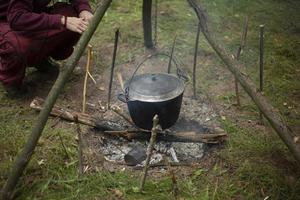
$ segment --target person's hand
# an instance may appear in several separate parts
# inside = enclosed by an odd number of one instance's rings
[[[93,17],[93,14],[91,12],[84,10],[80,12],[79,17],[83,19],[85,20],[83,21],[90,22]]]
[[[62,25],[63,23],[68,30],[82,34],[87,28],[88,24],[89,23],[84,20],[85,19],[74,17],[67,17],[67,19],[65,22],[65,17],[63,17],[62,20]],[[66,21],[66,25],[64,24]]]

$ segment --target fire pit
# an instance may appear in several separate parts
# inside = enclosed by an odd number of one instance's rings
[[[104,133],[97,131],[93,131],[93,134],[89,133],[85,135],[86,141],[90,150],[101,156],[104,162],[115,164],[117,165],[113,167],[110,165],[103,165],[110,170],[113,168],[118,170],[127,165],[124,159],[125,155],[129,153],[133,149],[137,147],[146,150],[148,145],[148,141],[142,140],[135,140],[129,141],[120,137],[111,137]],[[197,100],[189,97],[183,97],[183,105],[181,114],[176,124],[170,128],[170,135],[173,132],[189,132],[193,131],[199,134],[205,133],[209,133],[213,131],[210,127],[216,128],[217,121],[216,120],[216,115],[211,106],[200,99]],[[154,151],[151,158],[150,164],[156,164],[163,163],[166,158],[169,162],[180,163],[185,163],[200,162],[208,146],[204,143],[198,142],[178,142],[158,141],[154,147]],[[113,117],[116,122],[121,120],[115,115],[110,115],[108,116]],[[144,161],[143,161],[135,166],[143,166]],[[128,124],[121,122],[122,126],[128,126]],[[97,167],[103,167],[102,165]]]
[[[176,123],[168,129],[158,134],[158,140],[154,146],[154,150],[149,163],[159,165],[167,161],[173,163],[191,163],[200,161],[208,147],[207,143],[218,143],[218,140],[200,139],[202,135],[213,135],[219,127],[216,117],[217,115],[205,97],[200,95],[197,99],[192,98],[192,89],[187,84],[182,100],[181,112]],[[88,129],[84,135],[85,142],[89,152],[93,152],[85,155],[88,164],[92,169],[99,168],[105,168],[112,171],[126,168],[143,166],[146,150],[149,143],[145,138],[141,138],[128,140],[121,137],[112,136],[106,132]],[[115,122],[125,130],[130,130],[135,128],[134,126],[111,110],[101,113],[95,110],[94,115],[99,115],[99,119],[106,119]],[[118,100],[118,94],[122,93],[122,82],[114,81],[112,85],[111,96],[111,105],[120,107],[124,115],[129,116],[127,105]],[[145,63],[144,67],[139,70],[141,74],[151,73],[161,71],[160,66],[163,66],[161,59],[152,59]],[[89,100],[94,105],[102,104],[104,109],[107,98],[106,91],[102,94],[99,94],[99,91],[90,91]],[[116,72],[129,80],[135,69],[131,63],[116,66]],[[108,71],[96,77],[97,81],[102,83],[108,85],[109,69]],[[136,149],[141,149],[131,161],[126,163],[124,157]],[[150,136],[150,133],[134,133],[137,135],[142,134]],[[187,141],[181,138],[186,138],[190,136]],[[196,140],[192,139],[199,138]]]

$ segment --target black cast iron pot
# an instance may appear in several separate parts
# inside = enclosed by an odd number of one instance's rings
[[[125,94],[118,95],[120,100],[127,103],[128,109],[131,117],[136,126],[143,129],[151,130],[153,122],[152,121],[154,116],[158,113],[159,119],[159,123],[162,129],[166,129],[170,127],[175,124],[179,116],[180,111],[181,107],[184,90],[185,85],[183,80],[172,74],[162,73],[143,74],[134,76],[125,84]]]

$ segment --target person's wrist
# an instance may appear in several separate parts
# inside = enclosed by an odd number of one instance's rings
[[[61,19],[61,23],[64,27],[65,25],[65,16],[62,16]]]
[[[66,28],[67,26],[67,16],[62,16],[61,19],[61,24],[64,25],[62,26]]]

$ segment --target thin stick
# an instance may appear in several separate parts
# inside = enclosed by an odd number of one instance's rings
[[[67,158],[70,159],[70,157],[65,146],[62,138],[60,132],[58,132],[58,135],[61,143],[64,151],[66,155]]]
[[[117,76],[120,84],[123,92],[125,91],[124,88],[124,84],[122,76],[123,75],[119,72],[117,72]]]
[[[194,57],[193,70],[193,95],[195,99],[196,97],[196,71],[197,61],[198,51],[199,41],[200,33],[201,29],[200,24],[198,24],[197,33],[195,45]]]
[[[248,21],[248,16],[246,16],[245,19],[243,30],[241,37],[241,39],[239,47],[237,51],[236,60],[238,60],[239,61],[241,53],[245,46],[246,36],[247,38],[248,23],[249,19]],[[239,88],[238,82],[236,76],[235,78],[235,89],[237,104],[237,106],[240,106],[241,105],[240,101]]]
[[[140,191],[141,193],[144,187],[145,182],[149,165],[152,153],[156,139],[157,133],[159,130],[160,129],[158,124],[159,120],[158,115],[155,115],[153,119],[153,125],[152,132],[149,144],[147,150],[147,157],[145,163],[145,164],[141,181],[140,186]]]
[[[173,168],[172,168],[168,158],[165,155],[165,164],[166,162],[165,166],[166,165],[169,172],[170,177],[171,175],[172,185],[172,192],[174,196],[175,200],[177,200],[179,195],[179,190],[177,182],[177,179],[174,172]]]
[[[136,127],[136,126],[129,117],[125,116],[116,106],[111,106],[111,110],[120,116],[130,124],[135,127]]]
[[[59,95],[79,60],[85,48],[102,19],[106,11],[109,7],[112,1],[113,0],[103,0],[98,6],[94,14],[94,16],[88,28],[83,34],[77,44],[73,54],[66,62],[64,70],[60,72],[58,77],[51,90],[48,95],[42,110],[33,126],[31,134],[22,150],[18,155],[13,164],[8,178],[2,189],[1,194],[1,200],[7,200],[13,198],[13,191],[17,184],[33,154],[39,139],[41,135],[46,123],[52,108],[54,105]]]
[[[116,55],[118,46],[119,30],[118,28],[117,31],[115,33],[115,37],[114,48],[112,62],[110,77],[109,87],[108,94],[107,108],[110,109],[111,94],[112,86],[113,78],[115,63]]]
[[[96,86],[97,84],[97,83],[93,76],[91,74],[89,70],[87,73],[88,75],[91,79]]]
[[[164,167],[168,166],[169,165],[175,167],[190,166],[197,166],[198,164],[199,163],[186,162],[182,162],[178,163],[174,162],[169,162],[168,164],[164,163],[160,163],[162,162],[159,163],[149,164],[149,168]],[[134,166],[133,169],[136,170],[142,170],[145,169],[141,166]],[[123,163],[118,163],[116,164],[123,165],[128,165],[125,162]]]
[[[168,71],[166,72],[170,73],[171,69],[172,62],[175,46],[176,42],[177,34],[175,34],[173,41],[171,52],[168,65]]]
[[[263,92],[264,84],[264,25],[260,25],[260,75],[259,73],[260,80],[259,78],[260,82],[260,90],[261,94]],[[263,117],[261,111],[260,112],[260,120],[263,125]]]
[[[76,124],[76,131],[78,135],[78,176],[80,177],[83,173],[84,169],[83,168],[83,156],[82,147],[83,149],[82,140],[82,133],[78,120],[78,116],[74,116],[74,120]]]
[[[91,61],[91,57],[92,47],[89,43],[88,48],[88,53],[87,60],[86,69],[85,67],[86,71],[84,80],[83,93],[82,109],[82,112],[85,113],[86,107],[86,97],[87,87],[87,83],[89,72]]]

